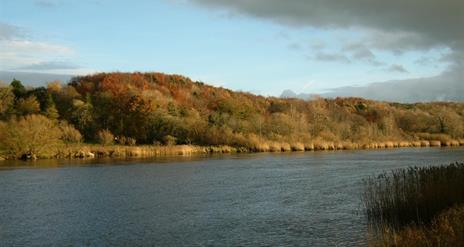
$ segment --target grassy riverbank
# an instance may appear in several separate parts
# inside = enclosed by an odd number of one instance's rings
[[[453,140],[455,141],[441,142],[437,140],[435,141],[397,141],[362,143],[361,144],[348,142],[316,142],[300,143],[270,142],[252,143],[248,146],[238,147],[234,147],[226,145],[210,146],[186,145],[139,145],[135,146],[121,145],[81,144],[69,144],[56,146],[46,151],[27,156],[10,155],[6,154],[0,155],[0,160],[7,159],[81,159],[104,158],[145,158],[165,156],[175,156],[179,155],[184,156],[199,154],[218,153],[235,153],[258,152],[290,152],[313,151],[324,151],[345,150],[368,149],[401,148],[414,147],[442,147],[459,146],[464,145],[464,141]]]
[[[369,178],[365,182],[364,204],[371,232],[370,246],[464,246],[464,163],[456,163],[445,166],[401,169],[382,174],[377,177]]]

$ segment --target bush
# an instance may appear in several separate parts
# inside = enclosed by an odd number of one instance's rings
[[[130,137],[120,136],[118,137],[117,138],[117,143],[121,145],[135,146],[136,142],[136,139]]]
[[[82,140],[82,136],[78,130],[76,129],[71,125],[65,122],[61,122],[63,123],[60,123],[61,137],[60,139],[65,143],[67,144],[72,143],[80,143]]]
[[[163,142],[164,144],[169,146],[174,145],[176,144],[177,138],[170,135],[167,135],[163,137]]]
[[[7,122],[3,122],[0,126],[0,149],[7,157],[18,158],[23,158],[48,157],[54,155],[62,142],[61,141],[62,132],[58,126],[52,121],[41,115],[29,115],[24,117],[20,117],[16,119],[12,119]]]
[[[114,139],[115,141],[114,135],[108,130],[101,130],[97,133],[97,137],[98,143],[99,143],[103,145],[110,145],[114,144]]]

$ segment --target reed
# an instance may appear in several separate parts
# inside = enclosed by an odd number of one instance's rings
[[[375,229],[382,229],[386,227],[396,230],[411,224],[429,224],[438,213],[459,203],[464,203],[464,163],[455,163],[445,166],[414,167],[405,169],[400,169],[384,173],[376,177],[367,178],[364,182],[363,202],[369,224]]]
[[[304,144],[303,144],[299,142],[294,142],[290,144],[292,152],[293,151],[305,151],[305,147]]]
[[[202,146],[186,145],[164,146],[149,145],[139,146],[133,146],[113,145],[109,146],[93,145],[69,145],[60,150],[54,157],[46,157],[49,158],[101,158],[108,157],[117,158],[142,157],[146,158],[151,157],[178,155],[185,156],[197,154],[218,153],[230,153],[241,152],[244,150],[233,147],[224,145],[218,146],[208,146],[204,147]]]

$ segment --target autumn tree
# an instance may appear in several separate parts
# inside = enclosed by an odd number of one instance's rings
[[[22,115],[22,116],[30,114],[35,114],[40,112],[40,105],[35,96],[30,96],[26,98],[20,98],[17,102],[15,106],[16,112],[18,115]]]

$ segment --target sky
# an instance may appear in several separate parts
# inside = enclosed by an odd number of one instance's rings
[[[289,89],[298,94],[323,94],[329,92],[337,92],[341,95],[347,94],[346,88],[366,88],[381,82],[396,87],[389,90],[390,95],[403,86],[411,91],[411,85],[420,85],[419,90],[428,90],[428,96],[412,98],[405,94],[405,101],[417,100],[452,99],[457,95],[464,95],[463,81],[464,35],[464,0],[347,0],[343,1],[331,0],[136,0],[129,1],[111,0],[0,0],[0,71],[81,75],[90,73],[118,71],[152,71],[179,74],[217,86],[264,95],[279,96],[284,90]],[[450,89],[435,96],[436,85],[444,82],[448,83],[441,86]]]

